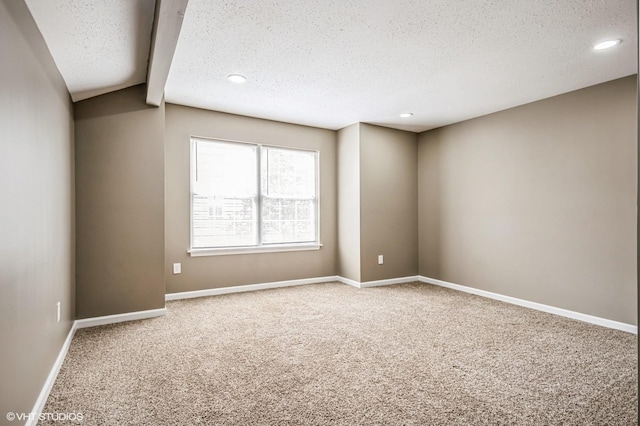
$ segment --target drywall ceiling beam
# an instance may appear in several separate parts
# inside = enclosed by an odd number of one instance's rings
[[[177,44],[188,0],[157,0],[148,70],[147,81],[147,93],[146,102],[150,105],[159,106],[162,101],[164,95],[164,91],[170,68]]]

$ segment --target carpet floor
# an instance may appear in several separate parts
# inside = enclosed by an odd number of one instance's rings
[[[562,425],[638,425],[638,336],[426,284],[412,283],[358,290],[340,283],[327,283],[168,302],[165,317],[78,330],[44,409],[45,413],[82,413],[84,425]]]

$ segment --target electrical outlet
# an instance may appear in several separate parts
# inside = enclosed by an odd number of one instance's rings
[[[174,263],[173,266],[173,274],[180,274],[181,272],[181,263]]]
[[[57,322],[60,322],[61,316],[61,301],[57,302]]]
[[[379,255],[378,258],[378,264],[381,265],[384,263],[383,255]]]

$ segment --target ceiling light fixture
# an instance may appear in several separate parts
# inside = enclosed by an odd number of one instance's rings
[[[617,45],[621,43],[623,41],[620,39],[611,39],[613,40],[609,40],[603,41],[594,45],[593,49],[596,50],[603,50],[608,49]]]
[[[229,81],[230,81],[234,83],[242,83],[246,82],[246,78],[244,76],[236,74],[232,74],[227,77]]]
[[[405,113],[400,113],[399,116],[403,118],[408,118],[413,116],[413,113],[407,112]]]

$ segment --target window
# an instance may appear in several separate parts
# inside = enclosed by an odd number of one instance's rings
[[[312,151],[236,142],[191,138],[191,255],[226,254],[259,251],[275,251],[319,248],[318,227],[318,152]]]

